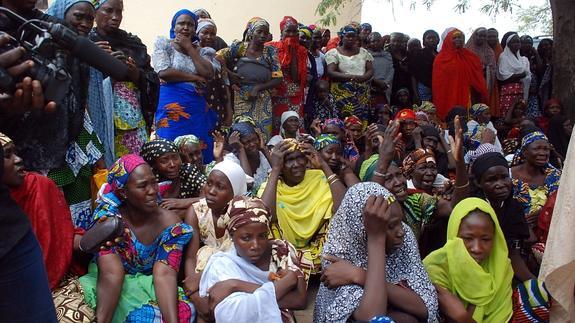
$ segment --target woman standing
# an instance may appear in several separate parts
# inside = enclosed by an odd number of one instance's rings
[[[216,41],[217,28],[214,21],[209,19],[199,19],[196,33],[199,38],[200,46],[209,50],[207,54],[215,67],[214,78],[207,82],[205,90],[204,96],[210,109],[216,111],[218,115],[217,128],[220,129],[231,126],[233,114],[231,102],[231,95],[229,87],[229,81],[220,64],[215,58],[215,49],[217,45]]]
[[[230,80],[232,84],[233,94],[234,119],[240,116],[250,117],[264,135],[266,140],[271,137],[272,129],[272,114],[271,91],[281,83],[283,76],[280,64],[278,60],[277,51],[273,46],[265,45],[269,35],[269,25],[267,21],[258,17],[254,17],[248,22],[245,33],[245,39],[240,42],[234,42],[230,46],[217,52],[217,57],[227,69]]]
[[[191,11],[184,9],[177,12],[173,17],[170,32],[170,39],[159,37],[156,42],[153,56],[154,66],[160,78],[164,81],[160,89],[160,98],[155,118],[156,131],[158,136],[171,141],[181,135],[194,134],[207,145],[207,152],[204,156],[204,162],[209,163],[213,158],[212,152],[213,142],[210,133],[215,127],[217,116],[215,111],[210,109],[204,97],[201,93],[209,80],[213,78],[215,68],[210,59],[211,48],[201,48],[194,42],[196,35],[197,17]]]
[[[439,36],[437,32],[433,30],[427,30],[423,35],[423,49],[416,51],[413,56],[409,58],[409,71],[415,84],[414,84],[413,88],[417,89],[415,96],[415,102],[431,101],[432,97],[432,73],[434,60],[438,53],[437,48],[439,41]]]
[[[442,121],[453,107],[458,105],[468,107],[475,101],[488,102],[488,96],[487,89],[483,75],[482,66],[479,57],[469,50],[463,47],[465,39],[464,33],[457,29],[450,30],[443,42],[442,47],[434,62],[433,67],[432,85],[433,87],[433,101],[437,108],[438,115]],[[479,99],[473,99],[479,95]]]
[[[300,117],[303,117],[303,109],[305,92],[305,88],[307,83],[308,57],[308,50],[299,43],[299,37],[298,24],[297,20],[287,15],[280,23],[281,41],[266,43],[276,48],[278,52],[279,61],[282,71],[284,77],[282,82],[272,97],[273,107],[273,131],[276,135],[280,130],[280,121],[282,113],[289,110],[297,112]]]
[[[103,96],[105,104],[104,110],[92,119],[96,127],[100,127],[105,122],[111,127],[111,121],[105,121],[113,117],[114,149],[115,156],[119,157],[129,153],[138,153],[148,137],[148,131],[152,126],[154,113],[156,109],[159,89],[159,78],[150,65],[150,58],[147,53],[146,47],[137,36],[130,34],[119,28],[123,17],[123,0],[100,0],[97,6],[96,19],[96,28],[91,31],[89,36],[91,40],[102,46],[107,46],[114,56],[126,62],[130,67],[130,72],[127,80],[113,80],[107,79],[104,83]]]
[[[490,101],[496,85],[497,63],[493,49],[487,44],[487,30],[485,27],[481,27],[475,30],[467,42],[465,47],[474,53],[480,58],[488,92]]]
[[[326,53],[327,73],[332,82],[331,89],[331,93],[334,97],[337,109],[342,117],[346,117],[353,115],[359,117],[366,127],[369,115],[370,97],[370,89],[369,82],[373,75],[372,55],[366,49],[359,47],[358,29],[350,24],[342,28],[339,33],[341,40],[340,45]]]
[[[520,56],[519,52],[521,45],[519,36],[514,32],[506,38],[504,52],[499,56],[498,67],[498,72],[497,77],[501,86],[500,97],[500,109],[502,115],[506,115],[508,110],[520,99],[527,101],[529,86],[531,81],[529,60],[526,57]]]

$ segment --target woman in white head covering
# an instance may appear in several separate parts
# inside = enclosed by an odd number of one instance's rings
[[[520,55],[519,50],[521,45],[519,35],[514,33],[507,37],[505,44],[505,48],[498,61],[498,70],[497,77],[501,85],[500,104],[502,115],[506,115],[510,108],[519,100],[527,100],[529,93],[529,86],[531,81],[530,64],[528,59]]]
[[[268,141],[267,146],[270,147],[274,147],[280,142],[284,139],[290,138],[299,139],[300,135],[299,130],[301,121],[298,113],[294,111],[287,111],[282,113],[281,117],[280,134],[274,136]]]

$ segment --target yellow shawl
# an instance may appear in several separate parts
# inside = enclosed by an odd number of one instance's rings
[[[511,285],[513,273],[508,255],[507,244],[495,213],[489,204],[484,200],[476,198],[468,198],[457,204],[450,216],[447,233],[447,243],[441,248],[428,255],[423,261],[425,267],[433,283],[437,284],[447,289],[463,301],[465,305],[472,304],[476,306],[473,317],[476,322],[495,323],[508,322],[512,315],[512,289]],[[492,251],[490,255],[482,264],[478,264],[469,254],[462,239],[457,237],[461,220],[471,212],[478,209],[490,215],[495,225],[495,232]]]
[[[297,248],[301,248],[306,247],[310,240],[316,233],[326,220],[330,219],[332,215],[333,200],[329,185],[323,171],[314,169],[307,170],[303,181],[297,185],[291,187],[286,184],[280,179],[277,187],[276,212],[283,239],[287,240]],[[267,183],[264,183],[260,188],[258,196],[262,195]]]

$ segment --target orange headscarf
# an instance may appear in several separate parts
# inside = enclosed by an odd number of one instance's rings
[[[454,29],[448,33],[443,43],[441,50],[435,59],[433,66],[432,82],[433,94],[433,102],[437,108],[437,114],[442,120],[453,107],[458,105],[466,107],[470,107],[471,87],[480,94],[484,103],[488,102],[488,94],[485,80],[483,75],[482,66],[480,59],[476,54],[465,48],[456,48],[453,42],[453,38],[456,33],[461,33],[461,31]]]

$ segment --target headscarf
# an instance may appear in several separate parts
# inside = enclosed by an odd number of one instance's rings
[[[0,147],[3,147],[12,142],[13,142],[11,138],[10,138],[6,135],[2,133],[0,133]]]
[[[561,107],[561,110],[563,110],[563,107],[560,100],[555,98],[551,98],[544,102],[543,110],[546,111],[547,111],[550,106],[552,106],[557,105]]]
[[[109,0],[94,0],[93,3],[96,9],[97,10]]]
[[[421,105],[414,110],[422,111],[428,114],[436,114],[437,110],[435,105],[430,101],[423,101]]]
[[[483,112],[491,110],[489,109],[491,108],[487,105],[483,103],[477,103],[472,106],[470,110],[470,114],[475,118],[479,117]]]
[[[471,87],[480,94],[483,102],[488,102],[488,93],[483,73],[483,68],[479,57],[469,50],[465,48],[461,48],[457,49],[453,43],[453,37],[462,31],[455,29],[448,33],[443,43],[441,50],[435,59],[433,66],[432,84],[433,92],[433,96],[432,101],[436,104],[438,115],[442,120],[446,115],[455,105],[461,105],[468,108],[470,104]]]
[[[286,26],[289,25],[298,25],[298,21],[293,17],[289,16],[284,16],[281,22],[280,23],[280,31],[283,32]]]
[[[465,163],[469,165],[473,165],[476,160],[481,156],[488,153],[497,153],[501,155],[503,155],[502,149],[490,143],[483,143],[478,146],[475,150],[469,151],[465,154],[464,159]],[[509,166],[508,163],[507,166]]]
[[[447,289],[463,301],[465,307],[468,303],[476,306],[472,318],[477,322],[493,323],[500,322],[508,322],[512,315],[512,289],[511,284],[513,276],[513,272],[509,258],[507,244],[496,214],[487,201],[479,198],[467,198],[457,204],[453,210],[449,219],[447,234],[447,243],[441,248],[428,255],[423,261],[433,283]],[[477,209],[489,215],[494,224],[495,229],[492,249],[489,257],[479,264],[469,254],[462,239],[457,236],[462,221],[467,215]]]
[[[95,9],[93,1],[85,0],[56,0],[52,2],[52,3],[48,9],[47,8],[46,14],[50,15],[57,18],[64,20],[67,12],[72,6],[78,3],[83,2],[89,3]]]
[[[253,198],[241,196],[235,196],[232,200],[226,213],[222,218],[228,232],[232,233],[242,226],[253,223],[262,223],[269,227],[270,217],[270,211],[260,198]]]
[[[524,136],[521,142],[521,145],[513,157],[512,164],[510,165],[515,166],[524,163],[524,157],[523,155],[528,146],[536,141],[540,140],[544,140],[549,142],[548,138],[540,131],[534,131]]]
[[[519,51],[515,54],[510,50],[509,44],[513,38],[519,35],[513,32],[506,40],[506,45],[502,53],[499,58],[498,65],[498,71],[497,78],[502,81],[504,81],[508,79],[515,74],[519,74],[524,72],[528,75],[530,75],[530,66],[528,58],[520,55]]]
[[[181,10],[177,11],[174,15],[171,22],[171,26],[169,34],[170,34],[170,38],[172,39],[176,38],[175,31],[175,27],[177,19],[182,15],[187,15],[191,17],[195,21],[196,27],[198,23],[198,18],[196,14],[195,14],[189,10],[185,9]]]
[[[233,189],[234,196],[244,196],[247,192],[247,182],[246,175],[241,166],[232,161],[224,160],[213,167],[212,171],[217,170],[223,173],[228,179]]]
[[[233,124],[232,124],[230,133],[232,133],[236,131],[240,133],[240,137],[243,137],[256,133],[254,124],[252,122],[250,117],[250,120],[245,119],[242,121],[237,121]]]
[[[372,29],[372,25],[368,23],[362,23],[360,26],[360,27],[362,30],[365,29],[369,30],[371,33]]]
[[[402,121],[407,120],[411,120],[416,121],[416,115],[414,111],[410,109],[402,109],[396,114],[395,119],[396,120]]]
[[[501,152],[487,152],[476,156],[476,158],[472,165],[471,169],[474,176],[477,181],[479,181],[484,173],[491,168],[497,166],[502,166],[508,169],[509,165],[507,161]]]
[[[200,144],[200,141],[198,137],[192,134],[187,135],[179,136],[174,139],[174,143],[177,147],[181,147],[186,145],[189,144]]]
[[[492,49],[486,41],[480,46],[476,46],[475,39],[477,36],[478,31],[483,30],[487,31],[486,27],[480,27],[475,30],[465,45],[465,48],[469,49],[479,57],[484,68],[487,72],[486,81],[489,92],[495,84],[496,72],[497,67],[497,63],[494,50]]]
[[[245,33],[246,37],[246,41],[250,38],[258,27],[265,26],[269,28],[269,23],[265,20],[259,17],[252,17],[248,22],[246,26],[246,31]]]
[[[357,116],[353,115],[346,117],[344,121],[345,128],[348,128],[353,125],[359,125],[363,127],[363,123],[362,122]]]
[[[435,127],[427,125],[420,126],[421,130],[422,128],[422,137],[435,137],[439,142],[440,138],[440,134],[439,130]]]
[[[314,147],[317,151],[321,151],[324,148],[330,145],[334,144],[341,145],[340,141],[333,135],[331,134],[322,134],[316,138],[314,143]]]
[[[282,143],[283,142],[287,143],[289,145],[288,152],[292,152],[296,150],[300,150],[300,142],[293,138],[285,138],[287,139],[283,139]]]
[[[421,111],[417,111],[416,113],[415,111],[416,116],[416,120],[423,119],[428,122],[430,121],[429,118],[429,117],[425,112]]]
[[[329,118],[331,119],[326,119],[324,122],[324,129],[326,126],[333,125],[338,126],[340,129],[344,130],[345,128],[345,124],[341,119],[337,118]]]
[[[135,154],[127,154],[118,159],[109,169],[107,181],[100,189],[96,202],[96,207],[94,213],[94,220],[97,220],[103,216],[120,216],[120,211],[119,209],[123,202],[116,193],[120,189],[124,188],[128,180],[131,173],[139,166],[147,162],[141,157]]]
[[[199,8],[194,10],[194,14],[198,17],[203,16],[207,16],[210,20],[211,18],[211,16],[207,10],[202,8]]]
[[[215,23],[212,19],[206,18],[202,19],[199,19],[197,23],[196,31],[196,35],[199,35],[202,29],[203,29],[209,26],[213,26],[217,34],[217,27]]]
[[[142,158],[149,164],[151,165],[160,157],[166,154],[171,153],[179,153],[178,146],[173,142],[169,141],[165,139],[158,139],[147,142],[142,146],[141,153]]]
[[[341,28],[339,32],[338,31],[338,35],[340,39],[344,37],[346,35],[352,33],[359,34],[359,31],[356,25],[352,23]]]
[[[402,170],[406,178],[410,179],[417,165],[424,164],[431,162],[436,164],[434,153],[428,149],[419,148],[415,150],[406,156],[403,162]]]
[[[304,34],[307,38],[311,39],[312,35],[312,31],[309,27],[302,25],[300,27],[299,25],[298,31]]]

